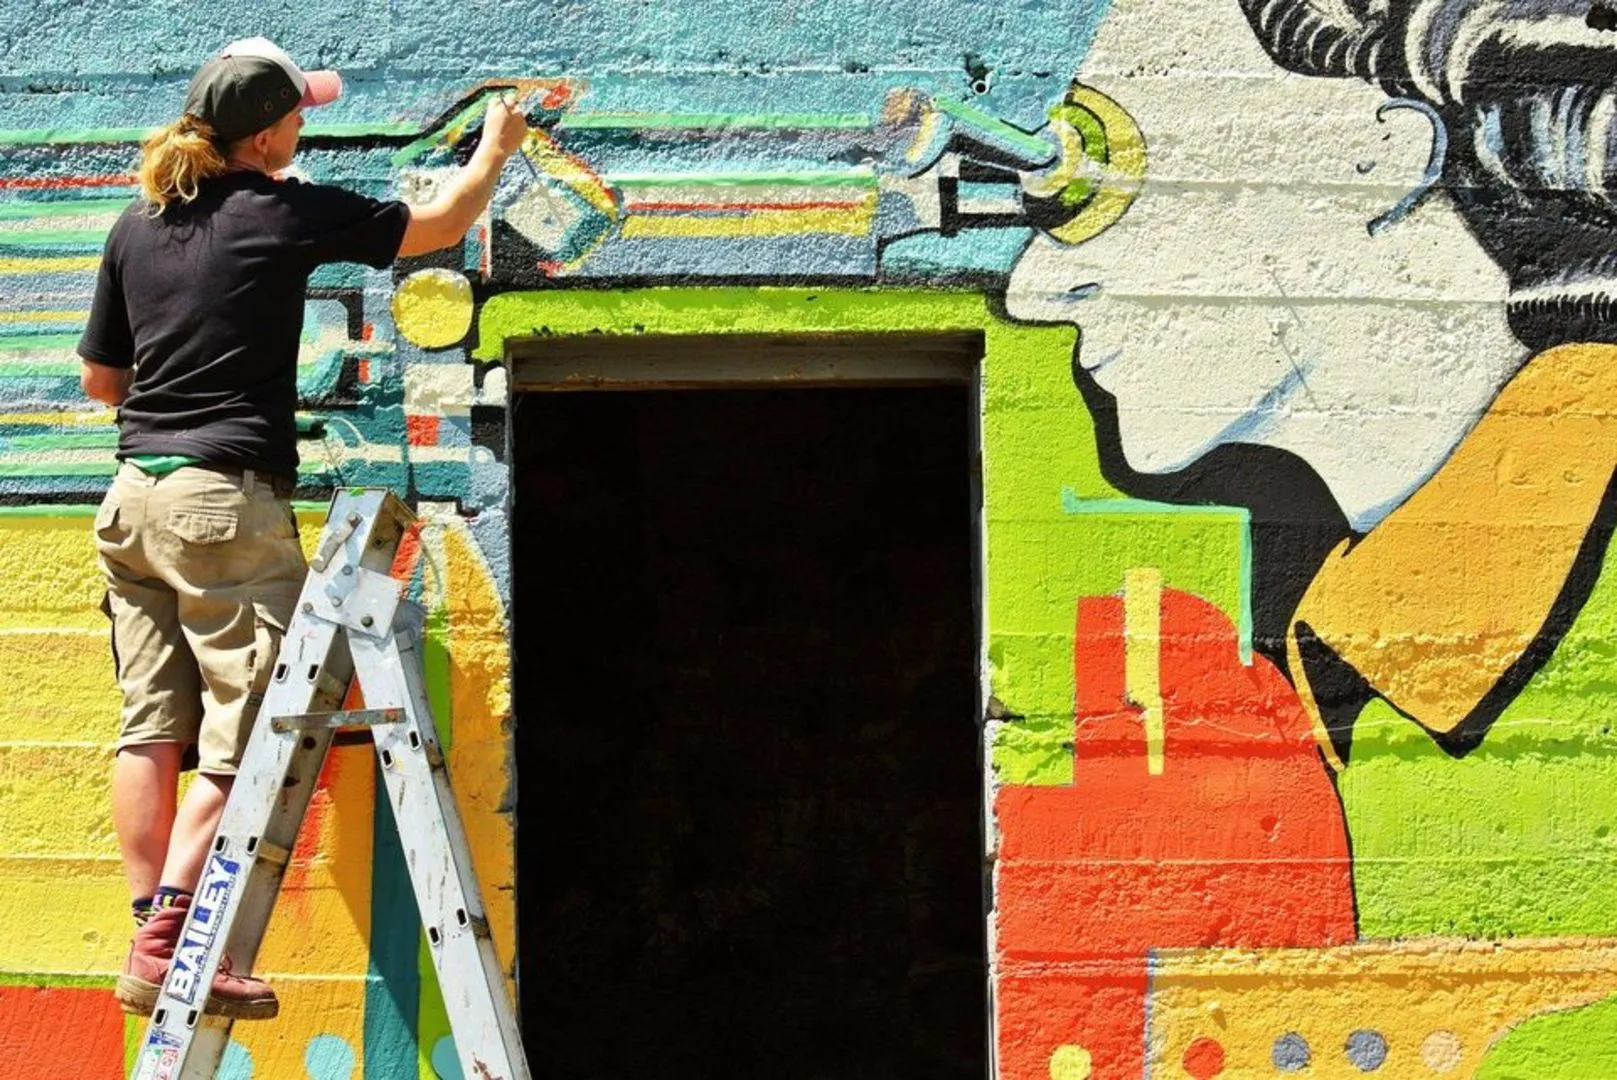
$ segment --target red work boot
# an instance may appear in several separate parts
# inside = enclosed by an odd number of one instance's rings
[[[126,963],[117,983],[115,996],[125,1012],[135,1015],[148,1016],[153,1012],[187,914],[188,904],[183,902],[179,905],[155,910],[147,922],[136,931]]]
[[[182,897],[174,906],[157,909],[147,923],[136,932],[123,973],[119,977],[115,996],[125,1012],[145,1017],[153,1013],[190,908],[190,899]],[[278,1014],[278,1002],[272,989],[263,981],[232,973],[229,957],[221,962],[205,1007],[205,1013],[241,1020],[272,1019]]]

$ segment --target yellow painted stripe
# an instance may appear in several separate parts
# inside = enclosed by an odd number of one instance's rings
[[[90,749],[78,746],[25,745],[0,747],[0,858],[29,857],[117,858],[118,848],[112,826],[108,796],[111,755],[108,748]]]
[[[115,414],[112,409],[98,411],[5,413],[0,411],[0,425],[42,425],[58,427],[91,427],[112,425],[115,421]]]
[[[1161,632],[1160,628],[1162,577],[1159,570],[1147,568],[1125,570],[1124,583],[1125,692],[1129,702],[1142,709],[1147,748],[1149,775],[1162,775],[1164,768],[1165,725],[1160,683]]]
[[[100,255],[94,256],[63,256],[36,258],[18,257],[0,258],[0,274],[31,274],[51,272],[95,271],[100,264]]]
[[[273,981],[280,1004],[280,1014],[273,1022],[236,1024],[231,1035],[245,1049],[252,1062],[252,1076],[264,1078],[340,1077],[356,1080],[366,1073],[362,1066],[365,987],[364,981],[349,979],[280,979]],[[320,1058],[328,1064],[314,1072],[310,1071],[310,1046],[317,1035],[341,1039],[353,1053],[353,1072],[337,1071],[337,1050],[327,1043]],[[283,919],[277,910],[276,921]]]
[[[121,700],[117,688],[105,619],[101,628],[92,631],[76,630],[67,633],[45,628],[0,634],[0,743],[83,743],[110,746],[116,738]]]
[[[44,972],[78,975],[114,975],[120,970],[133,928],[129,913],[129,895],[120,864],[116,858],[100,860],[0,859],[0,920],[15,929],[26,927],[26,931],[0,935],[0,970]]]
[[[500,810],[507,802],[511,778],[505,722],[511,709],[506,615],[492,575],[463,521],[455,517],[442,529],[425,530],[426,557],[440,558],[447,571],[450,638],[453,739],[450,755],[457,795],[498,954],[505,971],[512,970],[515,943],[514,876],[514,838],[511,817]]]
[[[0,311],[0,324],[80,320],[87,319],[89,312],[85,310],[31,310],[29,311]]]
[[[312,859],[295,858],[289,867],[258,965],[261,970],[334,973],[362,976],[368,971],[373,851],[374,790],[374,752],[368,745],[334,748],[327,764],[322,788],[317,792],[304,830],[319,826]]]
[[[100,631],[108,625],[99,608],[105,585],[96,561],[91,518],[86,514],[65,512],[59,517],[0,517],[0,580],[6,583],[0,594],[0,630],[56,627]]]
[[[849,210],[755,211],[742,216],[629,216],[622,226],[622,235],[627,238],[702,237],[749,237],[778,236],[811,233],[858,236],[869,235],[874,217],[874,201],[868,200],[858,208]]]

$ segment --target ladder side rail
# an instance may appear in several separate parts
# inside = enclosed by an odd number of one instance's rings
[[[276,733],[266,721],[272,715],[318,710],[342,697],[329,678],[294,677],[292,671],[309,666],[285,661],[347,651],[337,627],[309,620],[286,638],[276,670],[286,667],[286,679],[272,683],[260,711],[265,722],[255,724],[224,811],[171,967],[150,1023],[142,1055],[161,1059],[165,1050],[176,1050],[178,1068],[171,1075],[186,1080],[212,1080],[228,1042],[231,1024],[222,1018],[204,1016],[208,991],[222,959],[228,954],[239,970],[250,971],[333,734],[329,732]],[[159,1070],[152,1077],[167,1079]]]
[[[401,605],[390,636],[381,639],[351,634],[356,673],[369,708],[401,708],[404,720],[372,728],[382,774],[405,852],[407,864],[464,1075],[485,1080],[531,1080],[505,973],[494,947],[465,832],[451,786],[426,693],[420,654],[421,612],[415,605]]]

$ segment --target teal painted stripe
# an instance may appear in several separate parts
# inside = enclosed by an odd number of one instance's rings
[[[375,781],[370,953],[364,1000],[362,1061],[364,1080],[390,1080],[414,1074],[417,1054],[416,1025],[420,994],[417,949],[422,936],[417,908],[397,827],[378,762],[373,762]]]
[[[945,98],[940,97],[932,99],[939,110],[955,119],[959,120],[1004,143],[1017,148],[1030,156],[1041,158],[1053,157],[1057,151],[1055,147],[1044,140],[1029,134],[990,115],[962,103]]]
[[[75,314],[58,319],[29,323],[7,323],[0,327],[0,340],[55,335],[60,335],[67,331],[76,333],[85,325],[86,319],[85,315]]]
[[[82,365],[70,362],[60,363],[12,363],[0,361],[0,382],[7,379],[42,378],[79,379]]]
[[[140,143],[157,128],[109,127],[81,129],[0,129],[0,146],[22,146],[124,143]],[[302,136],[347,137],[381,136],[396,137],[419,134],[420,126],[404,122],[378,122],[374,123],[348,123],[324,125],[308,124],[302,129]]]
[[[55,199],[50,201],[29,201],[0,203],[0,220],[24,219],[37,217],[70,216],[105,213],[119,213],[129,205],[129,199]]]
[[[803,186],[826,187],[856,186],[863,188],[877,188],[877,179],[872,172],[850,170],[842,172],[673,174],[629,174],[615,175],[605,178],[610,186],[621,188],[670,186],[676,187],[785,186]]]
[[[1075,498],[1064,498],[1063,511],[1069,514],[1165,514],[1223,516],[1238,515],[1244,520],[1249,517],[1248,511],[1239,507],[1212,505],[1198,506],[1160,503],[1147,500],[1125,499],[1090,500]],[[1070,494],[1070,488],[1063,494]]]
[[[557,128],[567,130],[617,129],[652,130],[749,129],[788,130],[793,129],[864,129],[873,126],[873,118],[864,114],[805,114],[580,112],[567,114],[557,123]]]

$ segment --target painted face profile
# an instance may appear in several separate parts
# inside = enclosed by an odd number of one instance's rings
[[[1137,190],[1123,212],[1095,235],[1035,238],[1012,272],[1006,304],[1014,318],[1078,325],[1077,377],[1088,393],[1115,402],[1118,450],[1137,474],[1167,474],[1187,469],[1219,446],[1243,443],[1288,451],[1318,473],[1353,530],[1369,530],[1435,471],[1527,356],[1506,323],[1507,279],[1472,236],[1446,197],[1436,192],[1398,220],[1370,228],[1428,183],[1437,127],[1417,108],[1390,108],[1387,94],[1359,80],[1314,78],[1283,72],[1264,52],[1235,0],[1193,4],[1116,0],[1077,76],[1077,84],[1123,109],[1145,145],[1138,177],[1096,165],[1099,182]]]

